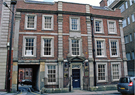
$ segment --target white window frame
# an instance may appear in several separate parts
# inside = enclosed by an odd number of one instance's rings
[[[70,20],[70,30],[73,31],[80,31],[80,17],[73,17],[73,16],[69,18]],[[73,30],[72,27],[72,19],[78,19],[77,22],[77,30]]]
[[[107,66],[107,62],[102,63],[104,62],[97,62],[96,65],[97,70],[96,68],[97,76],[97,80],[98,84],[100,82],[107,82],[108,80],[108,73]],[[99,77],[98,72],[98,65],[105,65],[105,80],[98,80],[98,75]]]
[[[45,74],[45,79],[47,79],[47,84],[49,85],[53,85],[51,84],[55,85],[58,84],[58,64],[56,63],[46,63],[45,66],[46,73]],[[48,64],[50,66],[51,65],[55,66],[56,70],[56,82],[48,82]]]
[[[117,32],[116,21],[112,20],[107,20],[108,28],[108,33],[111,34],[117,34]],[[110,33],[110,29],[109,31],[110,27],[109,22],[113,22],[114,24],[114,32],[111,31]]]
[[[110,51],[110,57],[119,57],[120,56],[119,53],[119,41],[116,39],[109,39],[109,43]],[[117,48],[117,55],[112,55],[111,47],[111,43],[112,41],[116,41],[117,43],[116,42]]]
[[[96,53],[96,57],[106,57],[106,48],[105,39],[95,39],[95,47],[96,51],[95,49]],[[104,54],[102,55],[97,55],[97,41],[99,41],[103,42],[103,48],[102,46]]]
[[[75,38],[77,39],[73,38],[69,38],[70,43],[69,47],[70,51],[69,49],[70,53],[70,55],[73,56],[81,56],[82,49],[81,45],[82,47],[82,39],[80,38]],[[73,55],[72,52],[72,40],[79,40],[79,55]]]
[[[22,56],[25,57],[36,57],[36,43],[37,37],[35,36],[23,36],[23,46],[22,50],[23,48],[22,52]],[[33,55],[25,55],[25,51],[26,39],[28,38],[33,38],[34,40],[34,46]]]
[[[54,24],[54,16],[52,15],[42,15],[42,30],[53,30]],[[45,20],[44,16],[45,17],[51,17],[51,28],[44,28]]]
[[[37,24],[37,15],[35,14],[26,14],[25,17],[25,26],[24,24],[25,27],[23,28],[30,30],[36,30]],[[27,24],[28,18],[28,16],[35,16],[34,21],[34,28],[28,28],[27,26],[28,22]]]
[[[41,36],[41,57],[54,57],[54,37],[50,36]],[[44,39],[51,39],[51,55],[44,55]]]
[[[119,66],[118,69],[119,67],[118,73],[119,71],[119,78],[121,77],[121,66],[120,62],[111,62],[111,71],[112,81],[119,81],[119,79],[115,79],[113,79],[113,65],[115,64]]]
[[[95,28],[94,26],[95,32],[96,33],[104,33],[103,22],[103,20],[101,19],[94,19],[94,24]],[[99,32],[100,31],[96,31],[96,21],[101,21],[101,31]]]

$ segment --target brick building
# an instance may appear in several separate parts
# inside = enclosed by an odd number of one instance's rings
[[[16,8],[15,26],[14,41],[15,41],[13,54],[14,54],[13,62],[12,85],[12,90],[17,91],[18,79],[17,73],[20,68],[32,68],[32,74],[33,72],[32,80],[35,84],[33,85],[40,91],[43,87],[48,88],[67,88],[71,87],[71,90],[75,88],[83,89],[87,89],[90,87],[97,85],[105,85],[116,84],[118,81],[120,76],[127,76],[127,67],[124,43],[122,23],[122,17],[119,9],[115,10],[111,10],[106,7],[102,7],[92,6],[87,4],[83,4],[63,2],[54,2],[50,3],[30,1],[18,0]],[[101,5],[103,5],[104,1],[101,1]]]
[[[126,1],[121,0],[117,1],[119,0],[112,0],[112,2],[109,2],[111,0],[108,0],[108,8],[109,6],[112,9],[118,8],[121,9],[121,15],[122,15],[124,19],[123,20],[123,29],[124,33],[125,45],[126,50],[127,62],[128,71],[128,75],[133,76],[135,76],[135,57],[134,59],[135,53],[135,27],[134,29],[135,25],[135,0],[124,0]]]
[[[20,84],[22,81],[22,80],[29,79],[27,80],[32,80],[32,68],[19,68],[18,78],[19,76],[18,80]]]

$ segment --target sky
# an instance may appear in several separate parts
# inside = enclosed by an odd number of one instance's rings
[[[55,1],[54,2],[58,1],[69,2],[78,3],[89,4],[95,6],[99,6],[99,4],[101,0],[31,0],[34,1],[40,1],[51,2]]]

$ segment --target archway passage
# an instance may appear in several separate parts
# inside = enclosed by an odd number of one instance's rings
[[[38,85],[39,81],[38,83],[39,79],[39,65],[18,65],[18,90],[26,89],[30,89],[29,88],[33,90],[39,90],[39,83]]]

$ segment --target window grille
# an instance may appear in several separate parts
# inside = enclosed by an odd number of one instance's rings
[[[48,65],[48,82],[56,82],[56,66],[52,65]]]
[[[44,55],[51,55],[51,39],[44,39],[44,49],[43,47],[44,51]]]
[[[26,38],[25,41],[26,39],[25,48],[25,55],[34,55],[33,51],[34,53],[34,38]]]
[[[98,67],[98,80],[105,80],[105,65],[99,64]]]
[[[79,40],[72,40],[72,55],[79,55]]]

